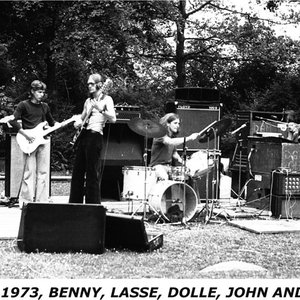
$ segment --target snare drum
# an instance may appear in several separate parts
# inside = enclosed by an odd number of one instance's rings
[[[132,200],[143,200],[146,196],[146,200],[152,187],[156,182],[155,168],[150,167],[136,166],[127,166],[122,168],[123,174],[123,189],[122,198]]]
[[[188,174],[189,176],[187,169],[182,166],[177,166],[175,167],[171,167],[169,173],[169,179],[173,181],[183,181],[188,179]]]

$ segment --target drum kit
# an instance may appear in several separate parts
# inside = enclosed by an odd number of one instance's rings
[[[195,191],[186,181],[190,178],[197,178],[209,172],[213,168],[218,168],[216,157],[221,154],[219,150],[200,150],[192,154],[190,158],[186,160],[186,154],[183,155],[184,159],[183,166],[175,167],[171,167],[169,171],[169,180],[162,181],[158,181],[156,177],[155,168],[148,166],[148,159],[147,155],[149,138],[159,138],[165,136],[167,131],[163,126],[155,121],[138,118],[134,118],[128,124],[129,128],[136,133],[144,137],[144,143],[143,166],[125,166],[123,169],[124,178],[123,185],[123,198],[127,200],[138,200],[142,203],[131,213],[133,217],[142,207],[145,219],[147,211],[153,212],[158,218],[170,222],[177,220],[183,223],[190,220],[195,214],[197,210],[198,201],[198,197]],[[202,130],[199,134],[199,142],[203,144],[204,140],[208,143],[224,133],[231,123],[230,119],[225,119],[220,121],[215,121]],[[208,190],[208,179],[205,186]],[[208,203],[208,197],[206,197],[206,203]],[[182,150],[186,153],[186,148]]]

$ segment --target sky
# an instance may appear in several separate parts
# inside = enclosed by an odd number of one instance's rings
[[[280,21],[279,14],[283,12],[287,14],[291,14],[291,11],[296,11],[300,12],[300,2],[293,2],[290,4],[284,4],[280,6],[278,10],[274,12],[270,12],[269,10],[264,8],[263,5],[258,5],[257,2],[265,3],[265,0],[251,0],[252,4],[249,5],[249,0],[223,0],[224,4],[228,5],[230,3],[240,10],[244,12],[249,12],[254,11],[258,13],[261,18],[266,19],[270,19],[274,21]],[[296,24],[277,25],[273,27],[278,35],[285,35],[289,36],[293,39],[300,40],[300,23]]]

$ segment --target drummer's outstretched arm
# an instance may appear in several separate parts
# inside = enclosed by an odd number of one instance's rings
[[[167,144],[173,145],[177,146],[182,144],[184,143],[184,137],[171,138],[167,136],[164,137],[164,142]],[[186,137],[185,136],[185,140],[186,142],[196,140],[198,138],[199,134],[200,133],[194,133],[190,135]]]

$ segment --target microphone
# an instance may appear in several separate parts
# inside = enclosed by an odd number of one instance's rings
[[[235,130],[231,132],[232,135],[236,134],[238,132],[242,129],[246,127],[248,122],[245,123]]]

